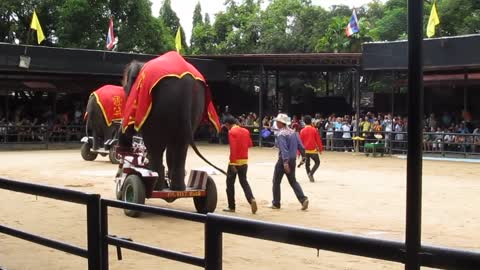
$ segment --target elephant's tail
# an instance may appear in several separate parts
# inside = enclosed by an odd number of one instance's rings
[[[226,172],[213,164],[204,157],[200,152],[196,146],[194,140],[194,126],[192,123],[192,115],[191,113],[187,113],[186,117],[187,119],[186,123],[191,123],[187,126],[189,126],[187,133],[189,133],[187,135],[190,141],[190,145],[198,156],[209,165],[211,166],[222,173],[222,174],[226,175]],[[190,98],[187,101],[187,106],[192,106],[193,100],[192,101],[193,97],[192,95],[186,95]],[[194,91],[196,81],[192,77],[191,82],[192,82],[191,89]]]
[[[90,119],[89,121],[89,116],[87,114],[86,119],[85,132],[87,138],[88,136],[88,131],[89,123]]]
[[[96,100],[94,99],[95,97],[92,93],[89,97],[87,104],[86,110],[84,115],[85,127],[85,133],[86,137],[89,137],[88,130],[89,130],[92,114],[92,105]]]
[[[219,168],[206,159],[200,152],[196,146],[193,140],[193,135],[192,137],[192,142],[190,144],[196,154],[204,161],[209,165],[211,166],[222,173],[222,174],[226,175],[226,172],[223,170]]]

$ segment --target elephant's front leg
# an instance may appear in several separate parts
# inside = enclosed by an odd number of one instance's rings
[[[185,179],[185,164],[188,147],[188,145],[182,144],[176,144],[169,144],[167,148],[167,159],[168,169],[170,181],[170,189],[175,190],[186,190]]]
[[[163,164],[163,155],[165,148],[164,146],[160,153],[151,154],[149,153],[148,157],[150,164],[150,168],[154,171],[158,173],[158,175],[159,175],[154,187],[155,190],[162,190],[166,188],[167,188],[167,186],[165,176],[165,168]]]
[[[92,130],[93,143],[92,147],[94,150],[98,150],[100,147],[100,140],[101,140],[95,129]]]

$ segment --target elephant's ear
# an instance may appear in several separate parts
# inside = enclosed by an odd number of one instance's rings
[[[130,92],[132,87],[136,80],[141,70],[145,63],[143,62],[139,62],[135,60],[134,60],[128,64],[125,69],[124,76],[124,81],[123,85],[126,95],[128,96]]]

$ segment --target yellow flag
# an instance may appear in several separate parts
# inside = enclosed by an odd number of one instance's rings
[[[42,29],[35,11],[34,9],[32,20],[31,23],[30,28],[36,30],[37,34],[37,39],[39,45],[45,38],[44,34],[43,33]]]
[[[432,6],[431,12],[428,23],[427,28],[427,35],[429,38],[435,35],[435,26],[439,24],[440,22],[436,8],[436,3],[434,2]]]
[[[181,35],[181,30],[180,25],[179,27],[176,34],[175,41],[175,46],[178,53],[179,51],[179,54],[182,48],[182,44],[181,40],[182,42]]]

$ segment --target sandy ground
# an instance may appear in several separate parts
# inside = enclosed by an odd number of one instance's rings
[[[403,240],[405,228],[405,189],[406,161],[394,158],[369,158],[349,153],[326,153],[321,156],[322,162],[314,183],[309,182],[303,169],[297,173],[299,182],[310,199],[310,209],[301,212],[300,206],[285,178],[282,184],[282,210],[274,210],[266,208],[271,199],[271,182],[276,154],[276,149],[251,149],[249,181],[260,208],[256,215],[252,215],[239,184],[236,185],[237,213],[231,215],[261,220],[291,224],[384,239]],[[424,161],[423,223],[423,243],[475,250],[480,250],[480,215],[477,210],[480,200],[480,164],[433,161]],[[0,177],[64,187],[100,194],[105,198],[114,198],[114,186],[113,177],[117,167],[101,157],[92,162],[82,161],[79,150],[58,150],[54,151],[32,151],[0,152]],[[224,269],[379,269],[403,269],[403,265],[360,257],[320,251],[318,258],[316,250],[230,235],[224,235]],[[84,206],[23,194],[0,190],[0,223],[84,247],[86,243],[86,212]],[[135,219],[124,216],[121,210],[112,209],[109,213],[110,234],[131,238],[137,241],[203,257],[203,224],[150,215]],[[85,269],[87,260],[0,234],[0,269]],[[168,260],[123,250],[123,261],[117,261],[115,248],[110,247],[110,269],[195,269],[199,268]],[[202,145],[199,150],[215,164],[225,165],[229,149],[225,146]],[[192,199],[182,199],[169,204],[161,200],[147,200],[148,204],[190,211],[194,211]],[[226,206],[225,179],[223,175],[214,175],[219,193],[218,214]],[[187,164],[187,169],[207,166],[190,151]]]

